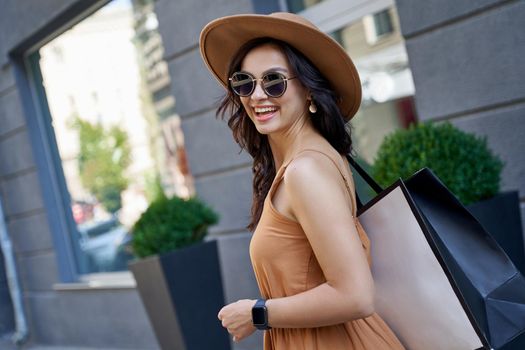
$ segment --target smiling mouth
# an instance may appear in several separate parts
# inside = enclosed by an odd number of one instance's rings
[[[269,107],[254,107],[254,111],[259,114],[269,113],[273,112],[277,110],[277,107],[271,106],[267,106]]]
[[[274,106],[267,106],[263,107],[254,107],[253,109],[256,115],[256,118],[259,119],[263,119],[263,120],[272,115],[278,110],[278,108]]]

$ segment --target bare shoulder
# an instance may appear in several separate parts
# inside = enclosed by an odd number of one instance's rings
[[[303,152],[290,162],[284,174],[284,181],[287,191],[294,195],[304,194],[313,192],[319,195],[319,190],[332,191],[338,191],[344,188],[344,181],[341,176],[337,167],[331,159],[324,154],[312,151]]]

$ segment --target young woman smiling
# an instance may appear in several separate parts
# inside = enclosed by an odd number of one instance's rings
[[[203,29],[200,40],[201,54],[209,69],[228,91],[218,110],[218,116],[227,117],[235,141],[253,157],[253,198],[251,221],[247,228],[254,232],[250,246],[250,256],[262,297],[258,300],[241,300],[223,307],[217,316],[236,342],[240,341],[258,329],[265,330],[264,349],[331,349],[404,349],[386,323],[374,312],[374,287],[370,269],[370,245],[365,232],[356,218],[356,204],[353,180],[344,155],[351,151],[352,142],[346,124],[356,113],[361,99],[361,88],[358,75],[350,58],[339,45],[303,18],[289,13],[276,13],[269,15],[241,15],[225,17],[211,22]]]

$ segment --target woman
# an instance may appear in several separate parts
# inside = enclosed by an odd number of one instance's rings
[[[209,69],[228,91],[218,110],[219,115],[232,114],[228,122],[237,143],[252,155],[254,172],[252,218],[247,228],[254,232],[250,246],[250,255],[263,300],[240,300],[222,308],[217,316],[236,342],[240,341],[258,329],[265,330],[264,349],[400,349],[404,348],[388,327],[374,311],[373,301],[374,289],[369,264],[369,241],[357,220],[354,187],[350,170],[343,155],[351,151],[351,140],[344,125],[358,110],[361,98],[360,82],[352,61],[340,46],[310,23],[295,14],[277,13],[270,15],[242,15],[225,17],[211,22],[203,29],[200,40],[201,54]]]

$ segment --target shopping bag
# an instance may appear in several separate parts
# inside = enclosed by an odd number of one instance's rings
[[[376,310],[389,325],[407,348],[411,350],[452,350],[499,349],[525,333],[525,279],[494,240],[460,202],[429,169],[424,168],[405,181],[399,180],[383,191],[348,155],[348,160],[362,176],[379,194],[365,205],[359,203],[358,218],[371,240],[372,270],[376,287]]]

